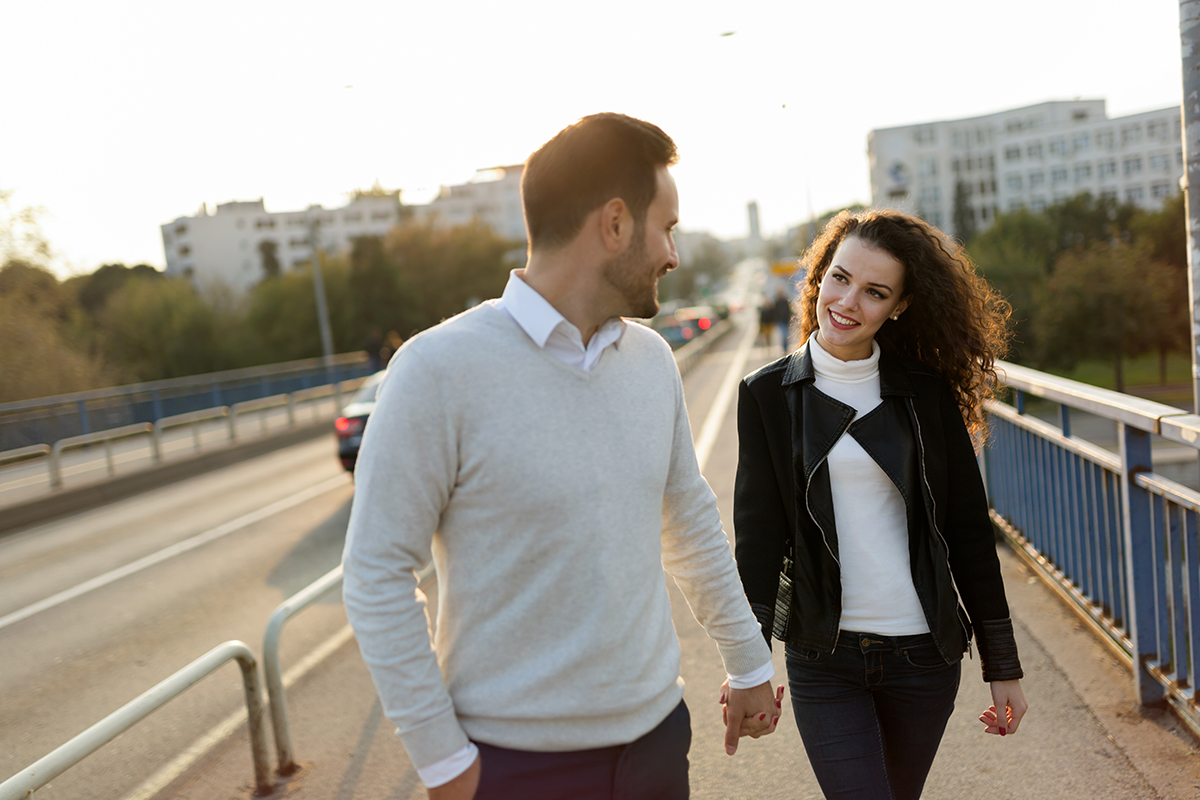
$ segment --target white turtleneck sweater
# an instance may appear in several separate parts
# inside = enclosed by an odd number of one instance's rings
[[[848,432],[837,441],[828,456],[841,574],[842,598],[840,629],[894,636],[930,632],[911,577],[905,502],[894,483]],[[816,389],[856,410],[856,419],[863,417],[880,404],[879,345],[872,341],[872,355],[867,359],[845,362],[824,351],[814,334],[807,342],[814,367]]]

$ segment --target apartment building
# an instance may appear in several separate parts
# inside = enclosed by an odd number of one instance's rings
[[[400,192],[376,189],[355,194],[348,205],[330,210],[316,204],[302,211],[268,212],[262,199],[221,203],[212,214],[203,206],[195,216],[183,217],[161,226],[167,274],[186,276],[199,288],[221,284],[242,294],[267,276],[273,262],[283,273],[308,264],[311,257],[310,229],[315,222],[319,247],[326,254],[348,254],[356,237],[383,236],[403,218],[430,219],[435,225],[458,226],[477,218],[502,235],[523,243],[527,239],[520,195],[521,164],[481,170],[466,184],[442,186],[435,200],[423,205],[401,205]]]
[[[270,258],[284,272],[309,264],[314,247],[309,234],[315,229],[319,246],[324,253],[339,254],[348,253],[355,238],[362,236],[382,236],[401,219],[400,192],[376,191],[356,193],[346,206],[330,210],[316,204],[303,211],[267,212],[263,199],[221,203],[212,214],[204,207],[194,216],[180,218],[161,226],[167,274],[185,276],[201,289],[221,285],[241,294],[268,275]]]
[[[972,118],[941,121],[874,130],[867,136],[872,205],[911,211],[953,235],[955,194],[960,186],[978,230],[986,229],[999,213],[1026,207],[1036,212],[1084,191],[1154,210],[1179,189],[1183,168],[1180,107],[1174,106],[1124,117],[1108,118],[1104,100],[1053,101]]]

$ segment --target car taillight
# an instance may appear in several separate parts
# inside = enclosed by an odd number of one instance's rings
[[[712,323],[710,319],[706,317],[701,317],[698,321],[698,326],[702,331],[707,330],[711,327]]]
[[[362,431],[364,424],[364,420],[357,418],[338,417],[334,425],[337,436],[343,438],[358,434]]]
[[[693,335],[693,330],[689,327],[684,327],[681,331],[682,335],[684,339],[690,339]]]

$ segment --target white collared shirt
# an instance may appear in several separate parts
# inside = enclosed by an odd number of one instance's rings
[[[525,332],[537,346],[566,364],[587,371],[593,370],[607,346],[618,346],[627,324],[621,318],[615,317],[603,323],[585,346],[580,331],[534,289],[527,284],[514,270],[510,276],[503,293],[496,306],[507,313]]]

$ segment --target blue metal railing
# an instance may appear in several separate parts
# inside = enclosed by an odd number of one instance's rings
[[[1167,700],[1193,730],[1200,735],[1200,716],[1194,692],[1200,660],[1200,545],[1197,539],[1200,492],[1155,472],[1153,443],[1176,450],[1190,448],[1183,457],[1200,457],[1200,417],[1170,406],[1074,382],[1015,365],[1002,364],[1006,384],[1015,392],[1012,405],[993,401],[989,406],[991,435],[983,461],[993,520],[1015,549],[1053,587],[1132,670],[1136,698],[1143,704]],[[1040,398],[1041,414],[1029,413],[1030,396]],[[1084,427],[1095,442],[1078,435]]]
[[[140,423],[153,423],[162,418],[276,395],[366,376],[370,369],[365,354],[360,352],[334,356],[330,367],[318,358],[138,384],[30,400],[0,405],[0,452]]]

